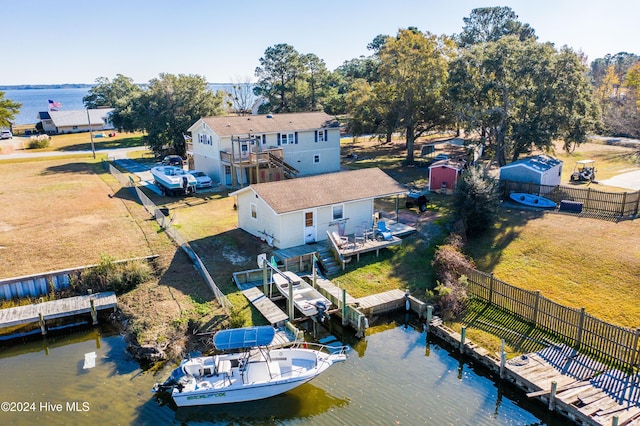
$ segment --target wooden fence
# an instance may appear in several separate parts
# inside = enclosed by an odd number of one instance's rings
[[[554,302],[542,296],[539,291],[527,291],[496,279],[493,275],[472,269],[468,269],[464,272],[468,279],[468,288],[472,297],[476,297],[518,316],[538,327],[560,336],[584,353],[596,356],[624,370],[633,368],[640,362],[638,348],[640,329],[631,329],[614,325],[599,319],[587,313],[584,308],[580,309],[567,307]]]
[[[149,213],[154,217],[159,225],[171,239],[172,239],[183,249],[212,291],[221,307],[228,313],[232,306],[230,301],[218,287],[200,258],[187,241],[172,225],[173,219],[164,214],[160,208],[148,198],[129,176],[121,172],[109,162],[104,162],[109,166],[105,166],[116,179],[125,187],[131,188],[138,199]]]
[[[582,213],[586,215],[616,219],[632,219],[638,215],[640,208],[640,191],[630,192],[608,192],[595,189],[591,187],[562,185],[554,186],[508,181],[503,181],[503,194],[506,199],[513,192],[524,192],[543,196],[559,204],[563,201],[569,201],[582,203]]]

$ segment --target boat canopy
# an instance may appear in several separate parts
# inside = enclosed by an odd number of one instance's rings
[[[213,340],[216,349],[221,350],[243,349],[269,345],[272,342],[275,335],[275,329],[270,326],[260,326],[258,327],[251,327],[223,330],[216,333]]]

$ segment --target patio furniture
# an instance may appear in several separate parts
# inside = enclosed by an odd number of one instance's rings
[[[391,231],[387,228],[386,224],[387,223],[383,221],[379,221],[377,225],[377,229],[378,235],[380,235],[383,239],[388,241],[393,239],[393,237]]]
[[[334,241],[338,249],[342,249],[347,248],[349,243],[348,238],[340,235],[336,232],[334,230],[331,234]]]
[[[355,245],[364,245],[365,241],[365,231],[363,227],[361,226],[356,226],[354,230],[354,241]]]

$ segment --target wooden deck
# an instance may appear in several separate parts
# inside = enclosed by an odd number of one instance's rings
[[[534,353],[508,361],[505,366],[512,380],[521,387],[529,390],[528,397],[538,397],[563,414],[576,419],[579,424],[612,425],[614,416],[621,425],[640,421],[640,407],[638,407],[638,377],[628,376],[615,370],[610,370],[602,364],[592,360],[587,357],[564,345],[555,345]],[[556,383],[555,397],[551,400],[552,382]]]
[[[272,301],[257,287],[252,287],[241,291],[245,296],[267,320],[270,324],[275,325],[285,321],[289,319],[288,315],[284,312]]]
[[[322,294],[329,298],[329,300],[333,303],[337,305],[334,301],[342,301],[343,297],[342,293],[342,289],[334,284],[329,280],[318,276],[316,280],[316,284]],[[346,303],[349,305],[354,304],[358,301],[347,293],[346,296]]]
[[[90,295],[78,296],[40,303],[4,309],[0,310],[0,328],[4,328],[23,324],[36,323],[53,319],[66,317],[93,312],[92,303],[96,311],[114,308],[117,306],[117,299],[115,293],[111,292],[103,292]]]

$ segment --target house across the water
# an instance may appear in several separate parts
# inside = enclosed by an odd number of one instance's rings
[[[191,139],[187,144],[187,154],[190,167],[203,171],[227,187],[238,188],[254,183],[271,182],[293,177],[335,172],[340,170],[340,130],[338,121],[322,111],[299,113],[235,116],[225,116],[201,118],[188,129],[191,134]]]
[[[38,119],[42,124],[44,132],[48,134],[58,134],[75,133],[91,131],[95,131],[112,130],[114,127],[111,121],[111,113],[115,110],[112,108],[97,108],[99,109],[59,111],[54,110],[39,112]]]

